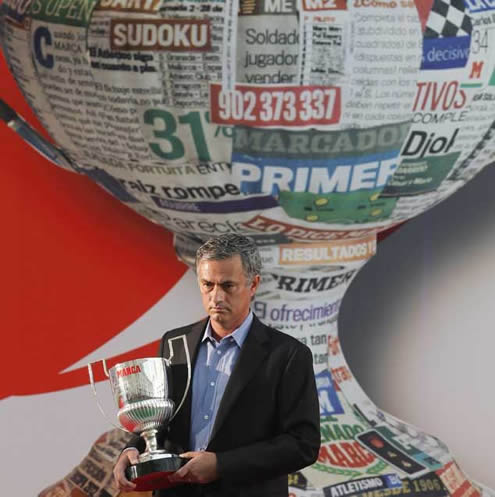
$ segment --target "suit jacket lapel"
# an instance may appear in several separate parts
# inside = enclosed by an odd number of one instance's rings
[[[214,439],[241,392],[258,369],[260,365],[268,353],[268,349],[264,345],[268,338],[265,331],[265,327],[254,315],[254,319],[248,334],[243,344],[238,358],[224,392],[216,417],[210,439],[210,443]]]
[[[173,346],[174,354],[171,361],[173,380],[173,397],[176,407],[180,409],[173,421],[174,427],[174,431],[177,437],[183,444],[184,450],[189,447],[192,396],[192,377],[199,348],[207,320],[204,320],[194,324],[185,334],[168,339],[168,346],[171,351]],[[190,380],[189,384],[187,383],[188,377],[187,367],[188,361],[188,354],[191,363]],[[183,405],[179,407],[180,402],[187,387],[188,390]],[[187,339],[187,352],[184,347],[183,335]]]

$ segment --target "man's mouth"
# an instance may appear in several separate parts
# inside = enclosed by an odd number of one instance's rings
[[[222,312],[227,311],[227,308],[223,307],[210,307],[211,311],[218,312]]]

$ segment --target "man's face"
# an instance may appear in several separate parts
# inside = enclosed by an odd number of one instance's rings
[[[241,256],[237,254],[229,259],[217,260],[201,260],[197,267],[197,274],[203,305],[211,320],[215,331],[225,331],[229,333],[238,327],[247,316],[251,300],[254,295],[260,280],[258,275],[249,283],[243,270]]]

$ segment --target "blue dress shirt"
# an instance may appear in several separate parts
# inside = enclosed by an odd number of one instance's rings
[[[208,323],[200,345],[194,369],[192,385],[192,396],[190,442],[191,450],[197,451],[206,449],[209,441],[219,405],[243,344],[253,320],[253,313],[249,312],[248,316],[239,327],[227,336],[218,341],[213,336],[210,321]]]

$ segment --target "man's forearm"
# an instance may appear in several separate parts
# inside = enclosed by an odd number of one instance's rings
[[[261,480],[270,479],[289,474],[312,464],[316,461],[319,449],[319,441],[309,441],[290,434],[282,434],[274,438],[223,452],[217,452],[217,469],[220,478],[234,482],[253,482]]]
[[[144,440],[141,436],[134,434],[133,434],[131,439],[129,441],[124,448],[122,452],[126,451],[125,450],[133,448],[138,450],[140,453],[144,452],[145,448],[146,445]]]

